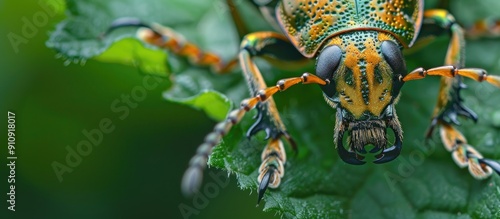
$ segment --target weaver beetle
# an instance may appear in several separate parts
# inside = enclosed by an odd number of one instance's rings
[[[457,115],[476,120],[478,116],[463,104],[460,93],[464,86],[461,78],[466,77],[481,82],[485,81],[500,88],[500,77],[486,74],[486,70],[474,68],[464,68],[464,30],[446,10],[437,9],[424,11],[423,1],[409,0],[254,0],[253,4],[259,8],[265,17],[279,32],[259,32],[246,34],[243,38],[237,59],[225,62],[215,54],[203,51],[171,29],[157,24],[145,24],[135,19],[120,19],[111,24],[109,31],[126,26],[139,27],[138,37],[145,42],[171,51],[175,54],[187,57],[195,65],[208,66],[220,73],[229,71],[239,63],[253,96],[242,101],[240,107],[230,112],[225,120],[217,124],[197,150],[183,178],[182,187],[185,193],[196,191],[202,180],[202,173],[212,149],[229,130],[251,109],[257,108],[258,114],[256,121],[246,135],[251,136],[262,130],[266,131],[268,142],[262,154],[262,161],[259,171],[258,201],[260,201],[267,187],[277,188],[285,172],[286,153],[283,146],[282,137],[295,148],[295,143],[286,130],[272,97],[276,93],[298,84],[317,84],[321,89],[326,103],[336,110],[336,119],[334,131],[334,143],[341,159],[347,163],[357,165],[366,164],[365,157],[370,153],[375,156],[374,163],[380,164],[394,160],[399,155],[403,145],[403,133],[395,108],[401,89],[406,82],[424,78],[428,75],[442,76],[438,100],[427,136],[431,135],[435,127],[439,127],[440,136],[445,147],[451,153],[454,160],[460,167],[467,167],[474,178],[483,179],[495,172],[500,173],[500,164],[495,161],[486,159],[470,145],[462,134],[454,127],[458,124]],[[444,66],[428,69],[418,68],[408,73],[402,51],[413,46],[420,38],[436,34],[450,34],[450,41]],[[316,74],[305,73],[301,76],[279,80],[276,86],[267,87],[260,72],[252,58],[265,56],[269,59],[293,62],[316,58]],[[394,133],[394,143],[389,143],[387,135]],[[476,27],[476,30],[488,32],[488,28]],[[233,18],[238,18],[239,14],[231,10]],[[373,147],[370,151],[365,150],[366,145]],[[230,0],[226,0],[230,6],[234,3]]]

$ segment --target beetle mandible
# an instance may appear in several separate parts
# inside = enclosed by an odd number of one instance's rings
[[[369,152],[375,155],[377,165],[397,158],[403,146],[403,134],[395,108],[401,89],[405,82],[421,79],[429,75],[442,77],[438,100],[427,136],[431,135],[435,127],[439,127],[440,136],[446,149],[452,153],[452,157],[459,167],[467,167],[474,178],[481,179],[489,176],[495,171],[500,174],[500,165],[495,161],[486,159],[468,143],[465,138],[456,128],[458,115],[477,121],[477,115],[463,104],[460,92],[463,87],[462,76],[481,82],[485,81],[500,88],[500,77],[486,74],[486,70],[474,68],[464,68],[464,31],[447,10],[437,9],[424,11],[422,0],[254,0],[253,4],[260,8],[266,19],[281,32],[259,32],[247,34],[242,40],[238,58],[227,62],[222,61],[217,55],[203,51],[174,31],[158,24],[147,25],[135,19],[120,19],[115,21],[108,31],[125,26],[143,27],[138,32],[138,37],[146,42],[171,51],[178,55],[188,57],[193,64],[212,67],[215,72],[228,72],[236,65],[238,60],[253,96],[242,101],[240,107],[230,112],[225,120],[219,123],[198,148],[183,178],[182,186],[185,193],[191,193],[197,190],[202,180],[202,173],[212,149],[249,110],[257,107],[258,113],[256,121],[246,135],[251,136],[262,130],[266,131],[268,143],[262,153],[262,161],[259,171],[258,201],[262,199],[265,189],[278,187],[285,171],[286,155],[281,138],[285,139],[295,148],[295,143],[286,130],[271,96],[299,83],[320,85],[326,103],[336,110],[336,119],[334,131],[334,142],[340,158],[347,163],[357,165],[365,164],[366,145],[374,146]],[[438,34],[450,34],[450,41],[444,66],[428,69],[418,68],[408,73],[402,51],[413,46],[419,37],[435,33],[425,33],[426,28],[436,30]],[[316,59],[316,74],[305,73],[301,76],[280,80],[276,86],[267,87],[253,57],[267,56],[277,60],[292,61],[301,61],[305,59]],[[395,144],[388,143],[388,131],[394,132]],[[232,0],[227,0],[229,5],[233,4]],[[232,12],[233,17],[240,16]]]

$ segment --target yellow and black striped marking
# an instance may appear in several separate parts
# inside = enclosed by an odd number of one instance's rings
[[[386,40],[392,40],[397,43],[391,35],[375,31],[357,31],[342,35],[331,40],[328,45],[338,45],[343,52],[343,62],[339,67],[333,81],[336,83],[336,88],[339,95],[341,106],[353,115],[354,119],[359,119],[367,115],[377,117],[383,112],[393,99],[392,92],[394,73],[381,54],[381,43]]]

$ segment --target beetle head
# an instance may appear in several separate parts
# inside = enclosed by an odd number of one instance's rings
[[[316,67],[316,73],[320,77],[331,82],[322,87],[325,99],[337,112],[334,139],[340,157],[346,162],[352,164],[364,164],[365,146],[370,145],[374,146],[370,153],[377,153],[375,163],[383,163],[393,160],[399,155],[402,145],[402,130],[394,108],[402,84],[401,77],[406,74],[406,67],[400,48],[395,39],[386,34],[373,31],[367,31],[350,34],[345,37],[334,37],[318,56]],[[388,142],[388,128],[394,133],[394,142]],[[347,150],[344,146],[344,135],[348,146]]]

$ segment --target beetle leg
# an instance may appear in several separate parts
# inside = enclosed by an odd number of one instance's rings
[[[254,108],[261,103],[272,101],[272,96],[279,91],[284,91],[290,87],[300,83],[305,84],[315,84],[326,85],[328,82],[312,74],[304,73],[301,77],[297,77],[285,79],[278,81],[277,85],[258,91],[254,97],[245,99],[241,103],[239,108],[230,112],[225,120],[218,123],[212,132],[208,134],[203,143],[198,148],[195,155],[190,161],[189,166],[184,175],[182,183],[182,190],[187,195],[197,192],[202,180],[203,171],[207,164],[208,157],[212,150],[220,141],[222,137],[226,135],[233,126],[241,121],[242,117],[250,110]],[[279,165],[275,165],[279,160],[283,165],[285,161],[284,152],[281,146],[281,142],[279,138],[282,135],[288,139],[288,134],[284,133],[270,140],[263,154],[263,166],[261,173],[259,191],[262,194],[268,186],[275,187],[279,186],[279,181],[275,181],[275,177],[282,176],[283,170]]]
[[[263,151],[261,157],[262,162],[259,168],[259,173],[258,180],[259,184],[258,193],[258,198],[257,203],[259,203],[268,187],[272,188],[276,188],[280,185],[281,179],[284,175],[284,165],[286,162],[286,154],[281,139],[271,139],[268,144]]]
[[[169,28],[156,23],[151,24],[146,24],[135,18],[121,18],[114,21],[103,35],[104,36],[117,29],[125,27],[140,27],[137,32],[137,37],[141,40],[145,42],[170,51],[177,55],[188,58],[189,61],[194,65],[211,67],[214,72],[219,73],[226,73],[233,69],[237,64],[237,59],[230,60],[229,62],[225,62],[217,55],[213,53],[204,51],[194,44],[188,41],[180,34]]]
[[[477,121],[477,116],[474,112],[464,105],[460,94],[462,89],[466,87],[462,82],[462,75],[480,82],[486,81],[500,88],[500,77],[495,75],[487,75],[485,70],[481,69],[462,69],[464,61],[464,47],[465,43],[464,36],[464,32],[460,26],[456,23],[452,15],[445,10],[438,10],[429,10],[424,13],[425,18],[423,30],[428,30],[422,33],[423,36],[448,32],[451,36],[451,38],[445,61],[446,66],[426,70],[421,67],[411,72],[402,79],[404,81],[414,80],[423,78],[428,75],[435,75],[446,76],[441,78],[441,85],[439,93],[438,100],[434,113],[432,122],[427,135],[428,138],[440,119],[448,123],[460,124],[457,119],[459,115]]]
[[[268,145],[264,150],[262,158],[262,163],[259,169],[259,174],[258,181],[260,185],[258,190],[259,194],[258,202],[260,201],[267,187],[275,188],[279,186],[281,177],[283,177],[284,171],[283,164],[285,164],[284,156],[285,152],[281,145],[281,141],[277,142],[282,135],[286,138],[294,150],[297,150],[295,143],[288,134],[277,109],[274,100],[271,98],[264,103],[258,104],[256,108],[258,111],[255,122],[247,132],[247,137],[250,137],[262,130],[266,132],[266,139],[270,139]],[[253,95],[259,95],[257,91],[266,87],[265,82],[260,71],[253,61],[253,57],[265,57],[269,62],[274,63],[278,61],[298,62],[306,60],[293,46],[284,35],[271,32],[257,32],[245,36],[241,44],[242,49],[239,56],[240,63],[242,70],[249,85],[250,91]],[[277,83],[285,86],[284,81]]]
[[[484,159],[480,153],[467,143],[467,141],[463,135],[450,124],[442,123],[440,129],[440,135],[444,145],[446,149],[452,153],[452,157],[456,164],[461,168],[468,167],[470,173],[477,179],[482,179],[486,178],[491,175],[494,171],[500,174],[500,164],[494,161],[488,159]]]
[[[445,60],[445,66],[429,69],[417,68],[402,78],[403,82],[421,79],[429,75],[433,75],[442,76],[438,100],[430,127],[427,132],[427,139],[431,136],[433,131],[436,126],[440,126],[441,139],[448,151],[452,152],[452,156],[456,163],[461,167],[469,166],[469,170],[474,177],[478,179],[482,179],[487,177],[492,174],[492,169],[500,174],[499,164],[495,161],[484,159],[481,154],[468,144],[463,135],[452,126],[455,125],[461,125],[456,117],[461,116],[477,121],[477,115],[470,109],[464,105],[460,93],[466,87],[462,81],[462,77],[467,77],[480,82],[485,81],[500,88],[500,77],[495,75],[487,75],[485,70],[472,68],[463,68],[464,64],[465,43],[463,30],[455,21],[454,17],[445,10],[435,9],[437,10],[429,10],[424,13],[424,25],[423,30],[427,29],[435,32],[424,32],[423,37],[427,34],[443,33],[449,33],[451,37]]]
[[[295,49],[283,35],[271,32],[258,32],[246,35],[241,44],[242,49],[239,55],[240,65],[252,95],[256,95],[258,91],[266,87],[265,82],[260,71],[253,61],[253,57],[257,56],[262,57],[267,56],[269,62],[273,62],[278,60],[293,61],[299,61],[304,60],[303,56],[297,51]],[[284,132],[286,131],[274,101],[272,98],[264,104],[259,104],[257,108],[258,112],[255,124],[247,131],[247,137],[251,137],[263,129],[266,133],[268,138],[276,138]],[[270,58],[271,55],[275,58]]]
[[[451,38],[445,60],[445,66],[427,70],[419,68],[406,75],[402,80],[405,81],[420,79],[428,75],[435,75],[446,76],[441,78],[441,85],[439,93],[437,105],[434,111],[433,120],[427,136],[429,137],[438,121],[442,120],[448,123],[460,124],[457,119],[459,115],[477,121],[477,116],[474,112],[464,105],[460,94],[462,89],[466,87],[462,82],[462,76],[468,77],[480,82],[486,81],[500,88],[500,77],[493,75],[487,75],[485,70],[479,69],[462,69],[464,62],[465,42],[463,29],[455,21],[454,17],[445,10],[439,9],[425,11],[424,16],[425,17],[421,35],[425,37],[428,35],[434,35],[446,33],[450,34]]]
[[[474,25],[466,29],[465,35],[470,38],[489,37],[499,37],[500,35],[500,18],[499,20],[487,19],[482,19],[474,23]]]

